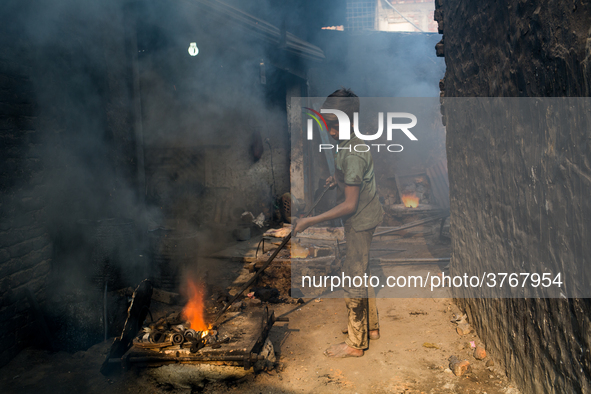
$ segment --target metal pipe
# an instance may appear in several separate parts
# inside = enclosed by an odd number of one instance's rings
[[[414,227],[430,222],[449,216],[449,211],[441,214],[428,218],[413,222],[395,228],[376,233],[374,233],[374,237],[388,234],[406,229]]]
[[[391,259],[379,258],[372,258],[369,260],[373,262],[386,263],[401,263],[405,262],[414,263],[430,263],[449,262],[451,258],[447,257],[448,258],[395,258]]]

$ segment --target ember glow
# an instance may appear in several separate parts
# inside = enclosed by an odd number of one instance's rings
[[[291,257],[294,258],[306,258],[308,257],[310,253],[308,248],[303,248],[300,244],[293,242],[292,241],[291,250]]]
[[[201,331],[203,336],[207,335],[208,326],[205,322],[204,315],[205,315],[204,292],[203,286],[189,279],[188,284],[188,290],[189,300],[183,310],[183,315],[190,323],[190,328],[198,332]]]
[[[416,193],[411,193],[409,194],[403,194],[401,199],[405,207],[409,207],[414,208],[418,207],[419,203],[419,198],[414,194]]]

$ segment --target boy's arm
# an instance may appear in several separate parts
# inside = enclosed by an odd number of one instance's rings
[[[298,219],[294,230],[296,234],[303,231],[309,227],[325,221],[335,219],[355,212],[356,211],[359,199],[360,185],[345,185],[344,191],[345,199],[342,203],[327,211],[319,215],[313,217]]]

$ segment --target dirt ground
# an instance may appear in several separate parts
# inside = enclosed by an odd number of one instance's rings
[[[277,354],[278,367],[274,371],[251,374],[236,382],[207,382],[201,387],[178,389],[146,377],[142,370],[133,370],[108,378],[101,375],[99,369],[112,341],[98,344],[85,351],[70,354],[65,352],[51,353],[42,350],[26,349],[0,371],[0,393],[71,394],[74,393],[140,393],[169,394],[198,392],[211,393],[235,392],[240,393],[441,393],[518,394],[494,361],[494,354],[480,361],[474,358],[471,342],[482,343],[474,333],[461,336],[456,332],[456,324],[452,323],[453,315],[460,314],[452,299],[439,292],[437,298],[378,298],[381,338],[372,342],[362,358],[330,359],[322,355],[325,348],[346,339],[340,330],[346,326],[346,311],[343,298],[324,298],[306,299],[304,304],[270,304],[276,315],[290,318],[288,322],[276,322],[269,335]],[[428,237],[407,236],[396,240],[397,247],[406,250],[395,257],[449,257],[449,247]],[[403,266],[391,267],[382,265],[383,274],[415,272],[436,274],[441,271],[439,265]],[[453,355],[470,362],[472,370],[460,377],[450,372],[448,358]],[[216,271],[236,274],[240,269],[235,262],[226,262],[235,268]]]

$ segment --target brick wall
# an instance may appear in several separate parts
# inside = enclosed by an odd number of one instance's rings
[[[22,1],[8,0],[0,7],[0,334],[0,366],[4,365],[26,345],[40,345],[41,334],[25,292],[29,288],[46,317],[48,304],[60,282],[55,277],[56,267],[69,259],[80,265],[86,262],[65,255],[71,248],[76,221],[119,216],[134,203],[133,188],[136,179],[134,157],[135,144],[131,128],[129,71],[125,51],[121,6],[108,2],[82,13],[74,2],[60,1],[44,3],[33,0]]]
[[[539,258],[554,272],[588,266],[591,254],[588,238],[591,209],[588,198],[591,193],[591,139],[583,117],[572,119],[576,128],[551,138],[533,127],[504,134],[488,124],[480,124],[478,130],[466,128],[471,119],[447,118],[447,144],[451,205],[451,229],[453,253],[452,272],[460,273],[484,267],[493,260],[501,272],[519,272],[522,261],[527,263]],[[588,96],[591,91],[589,62],[591,58],[591,9],[588,4],[560,0],[492,2],[475,2],[455,0],[437,0],[435,15],[444,38],[437,46],[437,54],[445,57],[447,70],[441,86],[444,97],[490,97]],[[591,305],[588,299],[457,299],[459,305],[468,312],[470,319],[492,355],[503,367],[524,393],[591,393],[590,315]]]
[[[34,90],[30,75],[32,69],[26,43],[9,40],[6,35],[2,35],[0,58],[0,158],[0,254],[0,345],[0,365],[4,365],[27,342],[31,334],[32,315],[24,291],[27,286],[41,303],[46,299],[45,285],[51,266],[52,247],[45,225],[45,213],[46,203],[42,197],[45,186],[43,179],[44,167],[37,150],[39,143],[39,132]]]

